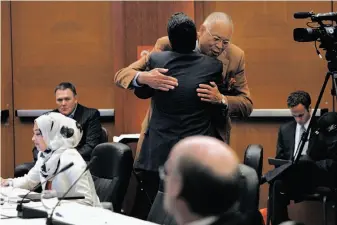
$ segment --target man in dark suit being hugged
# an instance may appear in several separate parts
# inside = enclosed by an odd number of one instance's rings
[[[93,108],[88,108],[78,103],[77,96],[76,87],[71,83],[67,82],[63,82],[56,86],[55,91],[56,103],[58,108],[53,110],[53,112],[58,112],[64,115],[72,118],[78,122],[82,127],[83,131],[83,135],[81,140],[77,147],[77,149],[85,161],[90,161],[91,153],[95,146],[101,142],[102,128],[99,120],[100,116],[99,111]],[[20,177],[27,173],[34,166],[37,159],[37,155],[38,151],[34,147],[33,152],[34,162],[25,163],[20,165],[15,168],[15,177]]]
[[[279,224],[282,222],[289,220],[287,209],[290,200],[301,201],[301,196],[312,193],[317,186],[330,185],[329,172],[329,168],[321,166],[324,160],[326,156],[322,155],[323,146],[318,146],[317,143],[316,123],[315,119],[311,114],[311,99],[309,94],[304,91],[295,91],[288,96],[287,104],[295,120],[282,125],[279,130],[277,143],[276,158],[278,159],[291,160],[298,156],[299,152],[298,148],[303,132],[307,130],[311,120],[313,120],[309,135],[297,164],[293,165],[270,184],[268,207],[268,211],[271,215],[272,224]],[[317,157],[317,153],[322,156]]]
[[[169,19],[167,29],[170,42],[172,47],[172,51],[157,52],[150,55],[148,62],[149,69],[156,68],[168,68],[167,75],[176,78],[179,82],[179,86],[173,90],[167,91],[155,90],[148,86],[139,87],[135,89],[135,94],[141,98],[152,98],[152,113],[148,128],[146,132],[139,156],[136,160],[134,167],[143,183],[145,191],[147,191],[151,199],[153,199],[158,189],[159,180],[158,167],[164,164],[172,147],[179,141],[186,137],[196,135],[203,135],[221,138],[217,134],[213,118],[223,119],[222,112],[224,105],[214,104],[200,100],[196,91],[200,84],[207,84],[213,81],[220,83],[222,71],[222,63],[217,59],[207,56],[195,51],[197,36],[196,27],[193,21],[183,13],[176,13]]]

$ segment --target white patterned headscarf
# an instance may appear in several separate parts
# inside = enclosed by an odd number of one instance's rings
[[[51,112],[38,117],[35,121],[36,125],[40,130],[43,138],[47,146],[47,150],[39,154],[43,161],[41,169],[41,173],[44,178],[48,177],[56,173],[60,162],[59,161],[61,154],[65,151],[69,149],[73,149],[77,146],[81,139],[83,134],[81,126],[73,119],[65,116],[60,113]]]

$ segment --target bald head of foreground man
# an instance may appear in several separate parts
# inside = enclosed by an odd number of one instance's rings
[[[239,198],[239,189],[240,178],[238,170],[239,162],[237,155],[228,145],[214,138],[203,136],[195,136],[183,139],[174,146],[165,165],[160,171],[160,176],[165,182],[165,190],[164,207],[167,212],[173,216],[179,225],[184,225],[196,222],[203,225],[216,224],[242,224],[234,222],[240,217],[236,217],[231,213]],[[222,222],[219,223],[220,217]]]

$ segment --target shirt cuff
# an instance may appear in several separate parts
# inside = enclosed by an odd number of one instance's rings
[[[139,85],[137,81],[137,79],[141,72],[137,72],[133,80],[132,79],[132,83],[133,87],[140,87],[143,85]]]
[[[222,95],[221,103],[226,106],[228,106],[228,100],[226,96]]]

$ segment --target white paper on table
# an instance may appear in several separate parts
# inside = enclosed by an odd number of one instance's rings
[[[73,224],[79,224],[83,225],[84,224],[107,225],[111,224],[112,225],[117,225],[115,224],[121,225],[125,224],[126,225],[153,225],[154,223],[142,220],[116,213],[113,213],[112,211],[98,207],[87,206],[73,202],[69,203],[63,204],[61,206],[57,207],[53,215],[53,219],[63,222]]]
[[[16,209],[18,204],[17,203],[7,202],[0,207],[0,212],[1,218],[12,217],[16,217],[17,215],[17,211]],[[42,204],[41,202],[28,202],[30,203],[25,203],[22,205],[28,206],[32,208],[36,208],[41,210],[46,211],[46,210]]]
[[[113,142],[119,142],[123,139],[139,139],[140,135],[141,134],[123,134],[119,136],[114,136],[113,138]]]
[[[0,193],[2,196],[6,196],[10,198],[14,198],[19,196],[20,195],[26,194],[29,190],[19,188],[15,188],[10,186],[6,187],[1,187],[0,189]]]

